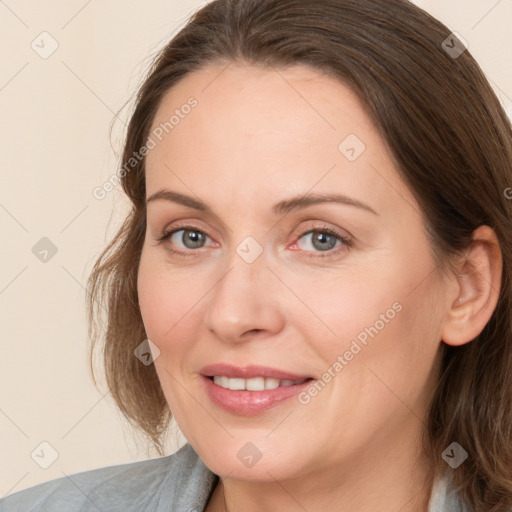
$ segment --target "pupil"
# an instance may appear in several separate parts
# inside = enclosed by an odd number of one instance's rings
[[[200,247],[201,246],[202,238],[202,233],[197,232],[193,231],[186,231],[185,233],[185,237],[189,239],[189,241],[191,241],[193,247],[192,248]],[[187,242],[186,244],[184,240],[185,245],[187,245]]]
[[[334,247],[336,241],[334,237],[331,235],[323,233],[316,233],[313,237],[313,244],[316,248],[321,250],[324,249],[330,249]],[[331,244],[327,243],[327,247],[324,245],[329,238],[331,238]],[[319,242],[320,246],[317,246],[317,242]]]

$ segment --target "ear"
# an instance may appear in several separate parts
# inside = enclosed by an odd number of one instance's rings
[[[471,245],[468,249],[466,256],[459,266],[459,273],[457,274],[458,286],[455,287],[455,291],[449,298],[451,306],[446,315],[442,330],[442,339],[447,345],[459,346],[471,341],[480,334],[491,317],[497,305],[501,286],[502,268],[502,254],[496,234],[489,226],[481,226],[473,232]]]

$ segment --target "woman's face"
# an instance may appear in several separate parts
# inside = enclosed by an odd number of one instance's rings
[[[146,234],[138,276],[139,301],[147,336],[157,347],[155,365],[166,399],[183,433],[206,464],[217,474],[253,481],[291,478],[321,470],[325,481],[327,469],[356,468],[358,464],[386,464],[417,455],[423,417],[436,379],[436,360],[448,298],[431,256],[419,207],[399,176],[382,139],[353,92],[339,82],[301,65],[274,71],[231,63],[227,68],[211,67],[188,75],[164,97],[153,124],[146,169],[147,198],[165,189],[170,193],[148,201]],[[173,230],[167,239],[159,243],[155,239]]]

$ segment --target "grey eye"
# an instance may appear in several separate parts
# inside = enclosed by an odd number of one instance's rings
[[[319,231],[307,233],[300,238],[303,239],[309,238],[309,243],[312,245],[314,250],[322,251],[328,251],[332,249],[336,246],[336,242],[340,239],[337,236],[327,233]],[[307,248],[304,250],[312,250]]]
[[[205,234],[198,230],[185,229],[181,229],[174,232],[172,236],[171,236],[173,243],[177,243],[178,239],[183,245],[185,249],[194,249],[201,248],[208,237]],[[181,236],[177,236],[181,233]]]

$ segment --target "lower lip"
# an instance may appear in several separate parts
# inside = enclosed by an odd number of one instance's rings
[[[225,410],[231,413],[246,416],[251,416],[261,413],[298,394],[312,383],[312,378],[300,384],[259,391],[237,390],[232,390],[224,388],[214,383],[210,378],[202,376],[208,396],[213,403]]]

